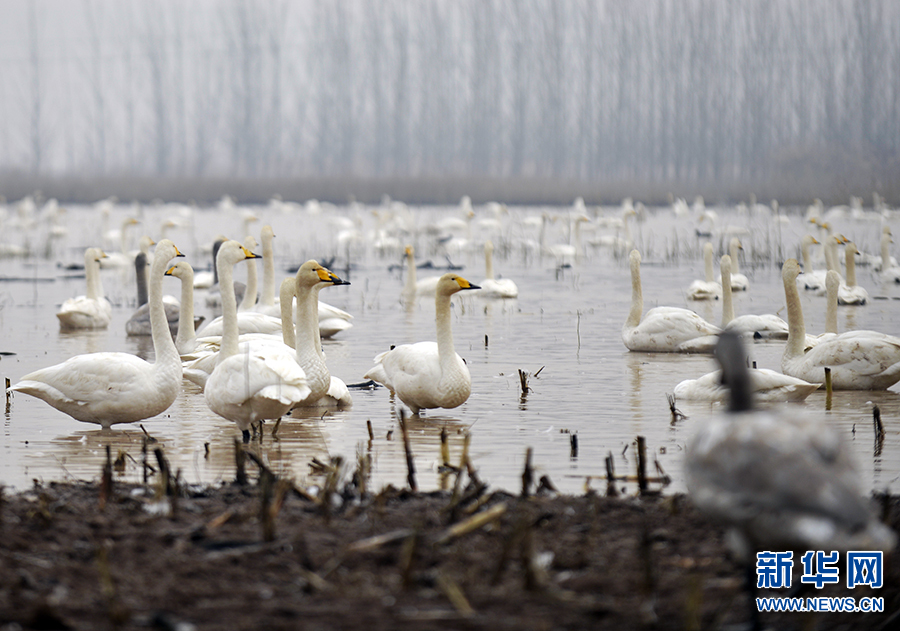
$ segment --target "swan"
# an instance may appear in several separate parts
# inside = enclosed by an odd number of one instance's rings
[[[729,253],[732,261],[731,284],[732,291],[746,291],[749,287],[749,282],[746,276],[739,271],[739,264],[738,251],[744,249],[738,237],[733,237],[729,243]]]
[[[717,415],[699,427],[687,444],[685,458],[686,485],[692,502],[704,514],[728,525],[731,531],[730,541],[740,559],[752,566],[760,550],[892,550],[897,536],[874,516],[849,450],[839,433],[822,419],[802,414],[795,410],[755,410],[751,381],[739,336],[725,332],[716,353],[724,378],[730,389],[730,401],[727,413]]]
[[[437,333],[437,342],[429,341],[400,345],[375,357],[375,365],[363,377],[383,384],[393,392],[417,415],[422,408],[456,408],[467,400],[471,391],[471,378],[466,364],[454,350],[451,323],[451,296],[462,290],[480,289],[467,280],[453,273],[447,273],[441,277],[435,292],[435,321]]]
[[[886,272],[892,268],[898,268],[898,263],[896,258],[890,255],[890,245],[892,242],[892,235],[889,226],[884,226],[880,242],[880,256],[874,258],[873,263],[873,270],[877,272]]]
[[[510,279],[494,279],[492,256],[494,248],[492,243],[489,239],[484,245],[486,277],[481,283],[481,289],[477,291],[478,295],[486,297],[507,298],[516,298],[518,295],[518,288],[514,281]]]
[[[402,293],[402,299],[406,302],[413,301],[417,296],[424,295],[434,295],[440,276],[432,276],[421,279],[417,279],[416,267],[414,253],[414,249],[412,245],[405,246],[405,257],[407,261],[407,275]]]
[[[730,279],[732,260],[730,255],[723,255],[720,260],[721,283],[723,288],[723,303],[722,328],[735,331],[743,335],[772,339],[786,339],[788,335],[788,324],[781,318],[773,314],[766,314],[758,315],[750,314],[734,317],[732,288],[733,284]]]
[[[59,320],[60,330],[85,329],[103,329],[107,328],[111,320],[112,307],[103,294],[102,282],[100,275],[100,260],[106,256],[102,250],[93,247],[85,249],[84,264],[86,279],[86,294],[68,299],[63,303],[61,309],[56,315]]]
[[[238,306],[238,312],[255,311],[258,294],[258,271],[256,265],[256,258],[247,260],[247,281],[244,295]],[[258,243],[252,235],[248,235],[244,241],[244,247],[251,252],[258,247]]]
[[[688,299],[697,301],[704,300],[716,300],[720,298],[722,293],[722,287],[714,278],[713,255],[713,244],[706,242],[703,249],[704,257],[705,280],[696,280],[692,282],[687,291],[687,295]]]
[[[694,312],[682,308],[668,307],[657,307],[647,312],[642,319],[643,305],[640,271],[641,254],[636,250],[632,250],[629,257],[632,285],[632,303],[630,312],[622,330],[622,338],[625,345],[630,351],[649,352],[710,352],[715,342],[715,336],[720,332],[719,328],[707,322]]]
[[[850,331],[820,341],[812,348],[805,352],[805,326],[796,281],[800,266],[795,259],[789,259],[783,264],[782,273],[788,313],[789,335],[782,359],[782,370],[785,374],[812,382],[824,382],[824,367],[831,368],[832,385],[835,390],[885,390],[900,380],[900,338],[873,331]]]
[[[838,304],[843,305],[865,305],[868,298],[868,292],[856,283],[855,256],[859,253],[854,243],[848,241],[845,246],[845,261],[846,283],[842,283],[838,291]]]
[[[296,326],[293,330],[290,326],[284,328],[285,343],[296,348],[296,360],[306,373],[311,392],[307,398],[298,403],[295,407],[317,406],[332,406],[347,407],[352,405],[352,398],[344,382],[329,373],[321,347],[317,312],[318,292],[326,286],[349,285],[350,283],[341,279],[313,259],[301,265],[293,281],[293,288],[297,301]],[[287,339],[290,333],[294,333],[294,340]]]
[[[193,268],[185,261],[178,261],[166,271],[165,275],[175,277],[181,281],[181,296],[178,322],[176,331],[175,344],[180,355],[184,356],[194,351],[197,345],[196,328],[204,320],[202,316],[194,317],[193,290]]]
[[[95,423],[107,428],[113,424],[139,421],[162,413],[174,402],[181,388],[182,376],[180,360],[166,322],[162,299],[162,277],[170,259],[182,255],[171,241],[164,240],[157,246],[155,259],[150,274],[149,303],[151,307],[152,334],[155,362],[151,363],[128,353],[116,352],[104,352],[73,356],[61,364],[37,370],[24,377],[10,389],[35,396],[79,421]]]
[[[120,250],[116,252],[110,252],[100,263],[101,267],[106,268],[119,268],[129,266],[133,261],[133,256],[128,254],[127,250],[128,236],[128,230],[131,226],[139,224],[139,220],[133,217],[127,217],[123,222],[120,230],[116,231],[111,231],[106,233],[107,238],[113,241],[118,237]]]
[[[294,354],[271,345],[239,344],[237,303],[233,290],[233,266],[241,261],[259,257],[235,241],[227,241],[220,247],[217,257],[218,275],[221,283],[224,321],[223,335],[217,363],[204,386],[204,397],[210,409],[219,416],[235,422],[241,431],[245,442],[249,442],[251,425],[257,421],[281,418],[298,402],[309,396],[310,389],[304,372],[297,362]]]
[[[758,401],[765,403],[796,401],[802,401],[822,386],[822,384],[813,384],[769,369],[749,368],[749,373],[752,391]],[[723,402],[728,399],[729,389],[722,381],[722,370],[715,370],[696,379],[685,380],[676,385],[673,392],[677,399],[687,401]]]
[[[212,279],[211,283],[207,285],[208,279],[206,274],[195,274],[195,288],[203,288],[208,290],[205,299],[206,307],[213,308],[221,308],[221,299],[218,274],[217,259],[217,253],[222,244],[227,240],[226,237],[220,235],[213,243],[212,248]],[[233,282],[235,295],[238,302],[242,302],[244,294],[246,293],[246,286],[243,282]]]

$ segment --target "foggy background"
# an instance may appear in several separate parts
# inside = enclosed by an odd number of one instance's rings
[[[834,202],[875,192],[900,201],[900,3],[890,0],[812,0],[723,2],[719,0],[624,1],[578,0],[220,0],[19,0],[0,1],[0,193],[12,199],[39,189],[63,199],[91,201],[113,193],[123,198],[210,199],[229,193],[244,201],[264,200],[277,192],[289,198],[376,201],[384,193],[409,201],[455,202],[462,195],[513,202],[570,202],[577,194],[595,202],[630,196],[661,202],[668,192],[726,200],[755,195],[802,203],[816,196]]]

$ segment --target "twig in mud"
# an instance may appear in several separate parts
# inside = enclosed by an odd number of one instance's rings
[[[531,390],[528,384],[528,373],[522,370],[523,369],[518,369],[518,374],[520,382],[521,396],[524,399]]]
[[[535,493],[537,495],[544,495],[552,493],[556,494],[560,493],[550,479],[548,475],[544,475],[540,477],[538,486]]]
[[[274,541],[275,537],[274,515],[271,509],[275,483],[275,477],[268,468],[261,469],[259,478],[260,496],[260,520],[262,528],[263,541],[268,542]]]
[[[521,497],[526,498],[530,495],[530,491],[533,480],[532,458],[533,452],[533,448],[529,447],[526,450],[525,464],[522,475],[522,486]]]
[[[578,439],[576,433],[572,433],[570,436],[570,459],[577,459],[578,455]]]
[[[672,418],[671,422],[673,425],[678,422],[689,418],[676,408],[676,397],[672,394],[666,393],[666,396],[671,414]]]
[[[646,446],[645,437],[639,435],[636,442],[637,450],[637,475],[640,495],[646,494],[647,490],[646,459]]]
[[[438,537],[436,542],[439,544],[444,544],[456,538],[463,536],[500,518],[507,511],[507,506],[504,502],[493,506],[485,511],[476,514],[448,528],[442,535]]]
[[[109,443],[105,447],[106,458],[102,469],[99,502],[99,511],[104,511],[107,504],[113,494],[113,471],[111,457],[111,449]]]
[[[107,609],[107,613],[112,624],[113,628],[118,628],[125,624],[130,617],[130,613],[126,607],[120,602],[112,575],[108,555],[108,544],[102,544],[98,547],[96,560],[98,572],[100,576],[101,591],[106,602]]]
[[[436,585],[438,588],[450,602],[459,614],[464,617],[470,617],[476,613],[466,598],[463,592],[457,583],[443,573],[439,572],[436,578]]]
[[[399,422],[402,434],[407,465],[408,472],[407,479],[410,489],[413,493],[417,492],[416,474],[413,454],[412,453],[408,429],[405,416],[405,412],[401,409],[399,417]]]
[[[368,433],[370,444],[374,439],[373,427],[370,419],[366,419],[368,420],[366,422],[367,426]]]
[[[874,456],[879,457],[882,453],[885,436],[885,430],[882,423],[880,409],[876,404],[873,408],[873,420],[875,437]]]
[[[546,366],[542,366],[533,376],[536,378],[538,377],[545,367]]]
[[[148,443],[154,443],[158,442],[158,440],[149,434],[149,433],[143,425],[143,424],[138,425],[144,434]]]
[[[607,487],[606,494],[609,497],[615,497],[619,495],[615,485],[616,480],[614,466],[614,458],[612,452],[610,451],[606,459]]]
[[[409,590],[412,585],[412,572],[416,556],[416,548],[418,540],[418,532],[414,529],[404,541],[400,553],[399,563],[402,580],[402,584],[404,591]]]
[[[245,467],[245,461],[247,452],[244,448],[242,443],[236,438],[234,440],[234,449],[236,472],[235,483],[240,486],[246,486],[248,483]]]
[[[440,439],[441,461],[441,466],[446,467],[450,467],[450,457],[446,425],[441,428]]]
[[[521,560],[523,567],[525,579],[525,589],[529,591],[542,591],[547,588],[549,581],[545,571],[538,561],[534,541],[534,537],[533,526],[529,526],[525,530],[522,537]]]

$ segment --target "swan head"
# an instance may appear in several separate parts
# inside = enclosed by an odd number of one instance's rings
[[[85,252],[85,262],[98,262],[104,258],[108,258],[108,256],[102,249],[94,247],[90,247]]]
[[[808,234],[803,237],[801,241],[801,245],[818,245],[819,243],[813,235]]]
[[[440,277],[437,285],[436,292],[439,295],[451,295],[462,290],[467,290],[480,289],[481,287],[474,284],[459,275],[452,273],[447,273]]]
[[[166,270],[165,275],[174,277],[178,279],[192,284],[193,278],[193,270],[189,263],[185,261],[178,261]]]
[[[743,247],[740,241],[737,237],[735,237],[730,240],[730,247],[732,247],[738,250],[743,250]]]
[[[264,242],[268,239],[274,238],[274,233],[273,229],[271,225],[265,224],[261,229],[261,237]]]
[[[404,250],[404,254],[406,258],[412,258],[414,254],[414,249],[412,245],[407,245]]]
[[[782,272],[783,282],[786,284],[795,282],[800,272],[799,262],[795,259],[788,259],[783,263]]]
[[[163,239],[156,245],[155,256],[167,261],[177,257],[184,257],[184,254],[180,252],[173,242],[168,239]]]
[[[298,287],[313,287],[321,283],[332,285],[350,285],[350,282],[342,279],[326,268],[322,266],[315,260],[309,260],[300,266],[296,275],[295,280]]]
[[[239,262],[249,259],[262,258],[260,255],[255,254],[238,242],[233,240],[226,240],[220,246],[217,253],[217,261],[221,259],[224,263],[233,265]]]

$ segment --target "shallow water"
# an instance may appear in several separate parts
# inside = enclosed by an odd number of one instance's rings
[[[417,228],[399,236],[400,243],[416,243],[418,260],[443,265],[448,248],[452,261],[466,266],[460,273],[477,284],[485,275],[481,243],[489,236],[495,241],[494,271],[517,282],[521,296],[514,300],[488,300],[462,293],[454,297],[453,322],[456,350],[466,359],[474,381],[470,401],[455,410],[433,410],[409,423],[419,488],[435,489],[445,482],[438,471],[441,428],[448,429],[452,461],[459,460],[465,431],[471,434],[470,456],[481,477],[495,488],[519,490],[526,449],[532,448],[537,477],[546,474],[562,492],[581,492],[586,485],[603,490],[606,455],[614,454],[618,474],[634,474],[634,437],[645,436],[649,451],[672,481],[667,490],[683,490],[682,449],[696,426],[720,410],[720,405],[677,403],[687,418],[673,424],[666,397],[681,379],[697,377],[715,368],[710,357],[627,352],[619,335],[630,304],[630,280],[626,259],[610,250],[585,245],[585,254],[565,269],[533,248],[539,228],[522,221],[525,216],[554,215],[544,239],[547,245],[564,241],[573,231],[568,208],[516,208],[501,216],[501,230],[477,223],[492,214],[479,206],[465,245],[458,240],[439,247],[427,226],[444,217],[460,215],[454,207],[412,208]],[[410,310],[399,302],[403,279],[400,249],[377,249],[378,208],[360,206],[309,208],[195,209],[190,215],[172,206],[143,207],[115,206],[108,227],[117,227],[127,215],[141,217],[129,243],[145,232],[158,240],[163,220],[174,215],[187,224],[168,233],[197,269],[209,268],[208,246],[219,232],[238,238],[245,229],[240,213],[251,209],[261,220],[249,225],[255,236],[264,223],[273,224],[279,282],[289,266],[310,258],[338,257],[332,268],[353,285],[324,289],[320,299],[354,313],[353,328],[324,343],[330,371],[348,383],[360,382],[376,354],[396,344],[434,338],[433,301],[422,299]],[[16,353],[0,359],[0,374],[14,382],[30,371],[85,352],[117,350],[152,358],[150,338],[127,338],[124,325],[135,307],[133,269],[102,271],[104,288],[114,305],[113,321],[106,331],[60,333],[54,313],[64,299],[84,292],[84,278],[57,265],[81,262],[83,247],[98,243],[104,222],[94,207],[70,207],[59,222],[68,233],[48,242],[49,219],[17,229],[18,212],[10,205],[1,241],[25,243],[43,256],[4,260],[0,290],[0,351]],[[142,431],[138,424],[117,426],[107,431],[76,421],[35,398],[16,393],[7,404],[0,447],[0,483],[21,488],[35,480],[97,479],[107,444],[114,454],[128,452],[127,477],[138,481]],[[285,419],[273,440],[269,423],[261,450],[272,467],[302,482],[310,477],[309,461],[341,455],[352,470],[358,451],[372,455],[371,488],[406,484],[406,464],[396,416],[401,405],[383,389],[354,392],[354,407],[318,418]],[[828,411],[822,390],[788,409],[819,416],[846,436],[872,489],[895,488],[900,468],[897,419],[900,414],[900,386],[885,392],[837,392]],[[189,483],[232,479],[234,425],[210,412],[199,390],[186,381],[182,394],[166,413],[141,422]],[[670,209],[658,208],[632,229],[642,255],[645,310],[658,305],[690,307],[715,323],[721,319],[720,303],[689,303],[683,295],[692,279],[702,277],[701,245],[690,219],[675,219]],[[751,279],[750,291],[735,295],[735,313],[778,313],[784,318],[780,268],[773,262],[799,254],[799,236],[808,229],[800,209],[788,209],[788,224],[719,208],[719,226],[747,226],[741,270]],[[873,298],[866,306],[840,308],[839,329],[866,328],[900,335],[900,287],[882,285],[877,275],[860,267],[859,280]],[[877,218],[834,223],[864,251],[876,252],[881,223]],[[749,350],[760,367],[779,369],[782,342],[760,342]],[[824,298],[802,294],[808,331],[820,332],[824,325]],[[880,453],[875,454],[871,405],[878,404],[888,433]],[[517,370],[530,372],[529,392],[522,396]],[[166,278],[164,292],[179,296],[178,280]],[[214,315],[196,295],[198,314]],[[601,232],[581,231],[582,244]],[[618,216],[619,208],[607,208],[600,216]],[[712,238],[719,254],[726,238]],[[577,435],[578,453],[571,451],[571,435]],[[104,244],[106,250],[118,250],[118,241]],[[366,422],[371,421],[374,439],[369,441]]]

